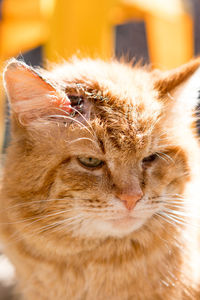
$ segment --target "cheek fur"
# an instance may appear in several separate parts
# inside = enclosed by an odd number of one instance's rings
[[[182,149],[172,149],[167,152],[167,156],[160,156],[153,166],[148,169],[144,172],[144,178],[145,186],[149,193],[156,193],[157,195],[162,194],[162,192],[168,190],[175,193],[181,193],[183,190],[185,184],[189,178],[189,167],[187,159],[185,154]]]

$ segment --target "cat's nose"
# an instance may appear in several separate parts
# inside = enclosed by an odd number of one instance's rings
[[[125,206],[128,210],[132,210],[135,206],[138,201],[142,198],[143,194],[141,190],[139,191],[135,192],[137,193],[132,193],[128,194],[124,193],[118,194],[117,197],[123,202]]]

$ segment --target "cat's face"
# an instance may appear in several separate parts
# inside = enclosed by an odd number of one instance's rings
[[[6,86],[13,110],[13,144],[9,151],[4,182],[5,190],[12,204],[21,204],[15,206],[11,213],[13,219],[31,221],[36,233],[43,234],[68,234],[79,237],[122,237],[139,230],[155,221],[162,220],[178,202],[183,205],[180,195],[190,174],[187,150],[183,140],[188,137],[192,147],[192,135],[189,130],[189,120],[182,126],[182,130],[177,129],[178,124],[189,117],[188,111],[183,117],[181,105],[174,104],[176,95],[174,81],[164,84],[169,78],[138,68],[132,68],[116,63],[105,63],[98,61],[78,61],[72,64],[66,64],[42,76],[48,77],[47,82],[22,63],[13,62],[9,65],[5,73]],[[188,75],[185,70],[178,81],[177,85],[186,79]],[[164,86],[168,84],[169,91],[164,91]],[[30,225],[24,230],[32,230]]]

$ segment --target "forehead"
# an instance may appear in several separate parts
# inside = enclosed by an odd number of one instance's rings
[[[106,63],[101,61],[85,60],[81,60],[70,64],[62,65],[62,67],[57,67],[52,73],[55,79],[63,84],[68,95],[78,92],[86,97],[91,105],[95,113],[95,119],[92,123],[95,130],[98,135],[100,140],[105,139],[107,143],[117,148],[129,149],[135,147],[136,150],[143,147],[148,143],[152,130],[156,123],[160,115],[162,107],[161,103],[157,99],[157,92],[153,88],[153,80],[150,72],[144,69],[114,62],[110,63]]]
[[[147,91],[152,91],[152,78],[151,73],[147,71],[144,67],[133,67],[130,65],[117,62],[106,62],[99,60],[95,60],[86,59],[82,60],[75,60],[71,63],[66,63],[56,67],[52,71],[50,75],[54,81],[60,82],[64,82],[65,84],[76,83],[82,83],[92,88],[108,89],[115,93],[123,98],[123,96],[130,96],[133,98],[139,93],[144,93]]]
[[[135,107],[135,113],[137,113],[137,108],[145,108],[146,112],[151,114],[159,109],[160,105],[156,100],[158,95],[156,90],[154,88],[154,77],[151,72],[145,69],[145,67],[133,67],[130,65],[113,61],[111,62],[106,62],[99,60],[92,60],[88,59],[80,60],[75,59],[72,63],[68,63],[58,66],[49,73],[50,78],[59,85],[63,86],[66,92],[70,93],[73,88],[79,92],[92,91],[97,94],[100,93],[103,97],[108,99],[110,104],[118,108],[124,109],[126,112]]]

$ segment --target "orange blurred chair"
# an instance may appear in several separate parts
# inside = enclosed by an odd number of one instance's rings
[[[50,34],[46,48],[46,56],[51,60],[58,61],[60,57],[70,57],[79,50],[83,55],[98,56],[106,58],[114,55],[114,42],[115,38],[114,25],[137,19],[141,19],[145,21],[150,59],[154,67],[165,69],[173,68],[189,60],[193,55],[193,20],[188,8],[184,6],[185,1],[179,0],[169,0],[165,1],[155,0],[74,0],[55,0],[54,13],[52,16],[50,24]]]
[[[40,45],[45,43],[49,36],[49,29],[47,21],[50,16],[52,12],[53,4],[53,0],[3,0],[1,4],[0,37],[0,61],[1,71],[4,64],[4,61],[13,56],[16,56],[22,53]],[[5,99],[2,86],[2,80],[0,86],[0,149],[2,149],[3,142],[4,138],[4,107]]]

